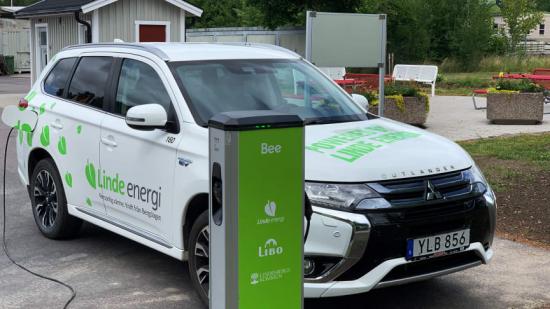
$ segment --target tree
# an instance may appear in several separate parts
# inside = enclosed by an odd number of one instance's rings
[[[337,12],[356,12],[363,4],[365,0],[340,0],[336,1],[330,0],[246,0],[247,4],[255,8],[260,14],[260,19],[261,25],[271,29],[274,29],[280,26],[304,26],[306,17],[305,14],[306,10]]]
[[[538,0],[537,6],[540,11],[549,12],[550,12],[550,1],[546,0]]]
[[[510,51],[515,52],[519,43],[537,26],[541,23],[544,17],[543,13],[538,9],[536,0],[502,0],[501,11],[502,16],[508,27],[508,32],[510,40]]]

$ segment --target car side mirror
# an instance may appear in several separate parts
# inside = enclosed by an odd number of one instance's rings
[[[365,96],[358,94],[352,94],[351,96],[356,103],[367,110],[368,110],[369,106],[369,102],[367,98]]]
[[[127,125],[131,127],[139,130],[143,130],[164,129],[168,123],[166,110],[162,106],[158,104],[146,104],[144,105],[134,106],[128,110],[125,119]]]

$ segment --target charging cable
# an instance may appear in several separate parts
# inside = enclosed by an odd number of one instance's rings
[[[76,292],[74,288],[68,284],[53,278],[42,275],[32,271],[16,262],[10,255],[7,247],[6,240],[6,177],[7,159],[7,155],[9,144],[9,139],[14,129],[11,128],[6,139],[5,152],[4,150],[3,175],[3,185],[2,189],[3,193],[3,219],[2,242],[2,247],[5,254],[11,263],[30,274],[42,279],[50,281],[56,283],[65,287],[69,289],[72,293],[71,298],[67,301],[63,307],[64,309],[68,308],[69,304],[74,300],[76,296]]]

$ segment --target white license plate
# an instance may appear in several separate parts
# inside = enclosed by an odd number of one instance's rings
[[[469,245],[470,241],[470,229],[456,231],[422,238],[410,239],[407,240],[407,250],[406,259],[408,260],[423,257],[437,256],[459,251],[466,249]]]

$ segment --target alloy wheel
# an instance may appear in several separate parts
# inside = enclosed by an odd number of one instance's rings
[[[209,231],[209,227],[205,226],[200,232],[197,237],[195,247],[193,254],[195,268],[197,279],[204,293],[208,296],[209,286],[209,237],[210,239]]]
[[[34,189],[35,209],[38,220],[42,228],[47,229],[53,228],[58,214],[58,201],[56,185],[52,176],[47,170],[41,170],[36,177]]]

